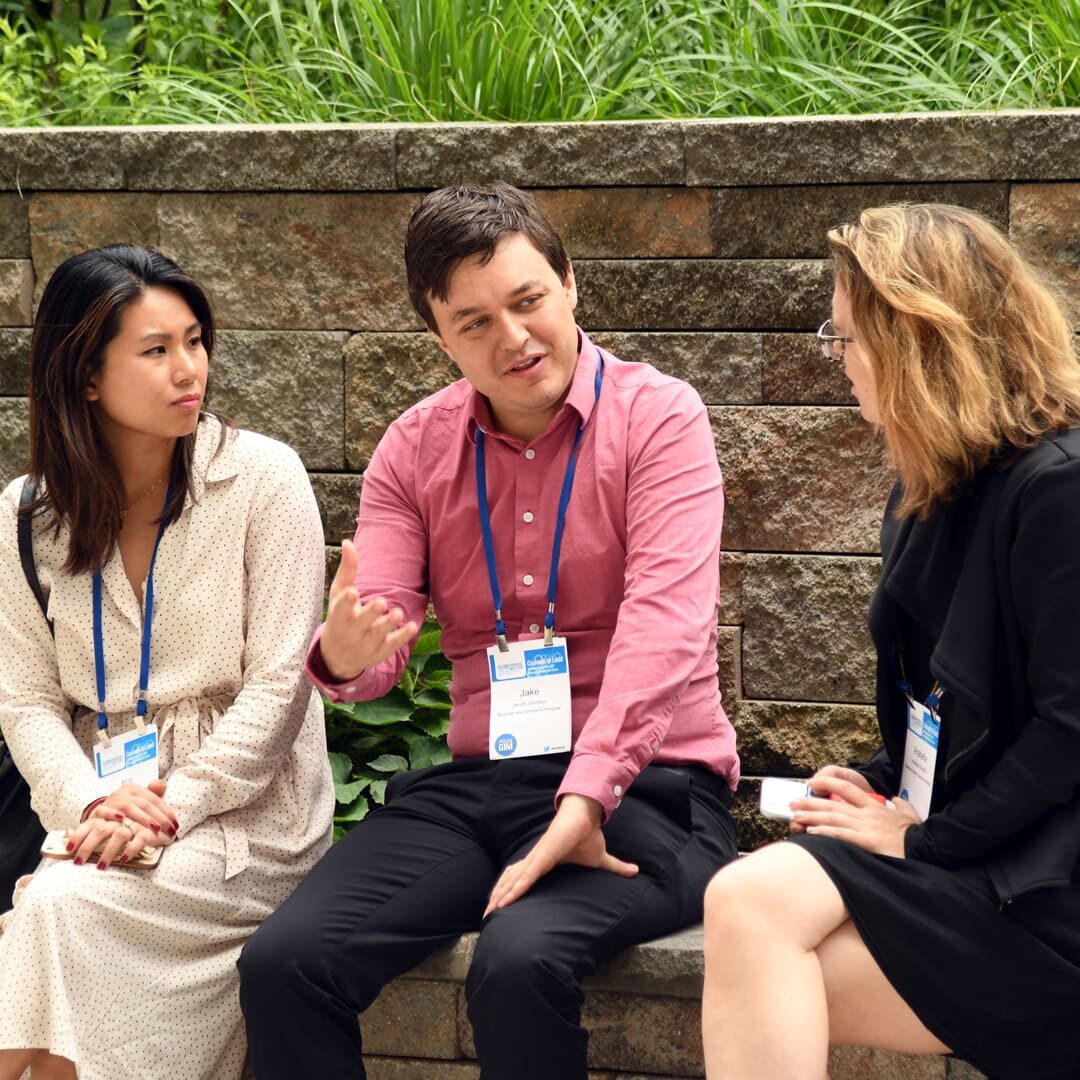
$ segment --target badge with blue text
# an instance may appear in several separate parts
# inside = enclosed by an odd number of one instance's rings
[[[129,781],[144,786],[159,778],[158,745],[158,732],[156,724],[146,724],[141,731],[137,728],[120,735],[111,735],[107,745],[98,741],[93,746],[95,770],[101,785],[102,794],[107,795],[124,783]]]
[[[929,815],[940,732],[940,718],[933,709],[908,697],[907,702],[907,727],[900,795],[911,803],[922,821]]]
[[[487,650],[491,693],[489,735],[489,757],[494,760],[567,752],[571,749],[571,696],[566,639],[555,636],[550,647],[541,640],[511,643],[505,651],[494,645]]]

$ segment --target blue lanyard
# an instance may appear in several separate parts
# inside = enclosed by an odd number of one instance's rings
[[[508,651],[506,628],[501,609],[502,599],[498,579],[487,492],[485,458],[485,435],[483,429],[476,427],[476,469],[479,515],[489,579],[495,613],[496,642],[500,651]],[[554,633],[554,619],[559,559],[567,509],[572,489],[576,467],[577,453],[585,425],[584,420],[579,425],[572,445],[558,505],[547,593],[548,609],[544,619],[545,645],[552,645]],[[594,411],[600,396],[603,371],[603,356],[597,349],[597,368],[594,385]]]
[[[914,690],[910,681],[907,677],[903,661],[902,649],[898,643],[894,643],[894,649],[899,671],[898,684],[905,697],[915,702]],[[925,702],[925,707],[932,712],[936,710],[942,698],[946,692],[946,688],[936,678]]]
[[[158,550],[165,527],[163,520],[157,532],[146,583],[140,665],[138,701],[136,707],[136,722],[141,731],[143,726],[142,719],[146,714],[154,597],[153,573]],[[106,685],[102,621],[102,579],[100,569],[94,572],[92,581],[93,601],[93,629],[96,681],[98,701],[97,726],[100,738],[107,743],[108,735],[108,720],[105,709]],[[163,509],[170,504],[173,488],[173,484],[170,478]]]

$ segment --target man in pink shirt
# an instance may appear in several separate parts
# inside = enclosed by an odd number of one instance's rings
[[[329,698],[366,701],[387,693],[401,673],[430,599],[443,629],[442,648],[453,664],[452,763],[394,777],[381,807],[338,843],[243,951],[241,996],[259,1080],[301,1076],[364,1076],[357,1018],[385,984],[464,931],[481,930],[465,991],[484,1080],[585,1080],[587,1035],[579,1026],[582,976],[625,947],[699,921],[706,881],[737,852],[728,804],[739,773],[734,733],[720,703],[716,658],[722,483],[705,407],[691,387],[644,364],[626,363],[594,346],[575,323],[576,283],[561,240],[528,195],[504,184],[438,190],[425,198],[409,224],[405,256],[412,303],[464,378],[406,411],[384,435],[365,473],[355,541],[345,541],[325,624],[311,644],[307,673]]]

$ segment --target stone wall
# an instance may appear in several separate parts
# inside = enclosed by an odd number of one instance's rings
[[[223,329],[213,372],[212,405],[243,423],[292,443],[309,467],[331,542],[351,532],[360,475],[386,422],[453,374],[408,307],[400,257],[405,223],[423,190],[464,180],[500,177],[532,189],[566,238],[580,280],[580,320],[603,345],[692,381],[709,406],[728,493],[719,667],[726,702],[739,730],[746,776],[738,807],[745,847],[768,835],[751,805],[763,774],[804,774],[823,762],[858,757],[874,746],[871,659],[864,612],[878,572],[877,522],[890,479],[876,440],[853,406],[844,376],[817,355],[810,335],[829,312],[830,280],[823,254],[825,229],[868,205],[899,199],[946,200],[978,208],[1004,227],[1059,291],[1073,321],[1080,324],[1080,111],[1050,113],[570,125],[442,125],[0,131],[0,473],[5,481],[20,471],[25,451],[27,349],[33,302],[56,263],[79,248],[122,240],[160,247],[209,286]]]

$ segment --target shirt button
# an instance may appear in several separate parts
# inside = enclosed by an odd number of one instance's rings
[[[621,797],[623,793],[623,789],[622,786],[617,784],[613,788],[613,794],[617,797]]]
[[[529,586],[533,585],[534,579],[533,575],[529,574],[525,574],[522,579],[524,585]]]
[[[527,460],[532,460],[536,457],[536,452],[533,448],[529,448],[524,451],[524,455]]]
[[[522,514],[523,522],[528,523],[532,523],[534,519],[534,513],[527,511]]]

